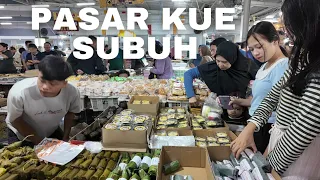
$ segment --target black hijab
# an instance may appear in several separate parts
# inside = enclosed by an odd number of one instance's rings
[[[248,59],[239,51],[238,46],[231,42],[227,41],[222,43],[218,46],[216,56],[221,56],[225,58],[231,65],[230,69],[225,70],[221,70],[215,62],[210,62],[197,67],[202,78],[211,91],[215,93],[219,96],[220,95],[228,95],[234,92],[238,92],[242,95],[245,95],[250,80],[254,80],[256,74],[258,70],[258,67]]]

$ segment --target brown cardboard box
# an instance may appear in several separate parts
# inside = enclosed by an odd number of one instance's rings
[[[166,180],[168,179],[170,175],[167,175],[167,176],[162,173],[163,169],[163,165],[167,164],[173,161],[177,160],[180,162],[181,168],[176,172],[173,174],[184,175],[190,175],[195,180],[213,180],[214,178],[213,174],[212,173],[211,167],[207,150],[205,148],[195,147],[180,147],[166,146],[164,147],[163,147],[161,152],[159,165],[158,168],[157,180]]]
[[[33,70],[30,70],[26,71],[24,75],[22,76],[25,77],[37,77],[39,72],[39,70],[37,69]]]
[[[149,138],[149,135],[152,129],[152,125],[151,122],[147,130],[143,131],[137,131],[129,130],[131,131],[112,130],[108,130],[104,128],[102,128],[102,144],[104,148],[104,150],[119,151],[134,152],[146,152],[148,147],[147,139]]]
[[[138,113],[146,113],[154,115],[157,115],[159,110],[159,97],[157,96],[133,96],[128,103],[128,109],[131,109]],[[150,101],[151,104],[133,104],[134,99],[135,100],[146,100]]]

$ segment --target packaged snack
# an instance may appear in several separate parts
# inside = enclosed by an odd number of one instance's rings
[[[227,133],[223,132],[219,132],[215,135],[219,138],[224,138],[228,137]]]
[[[200,141],[196,141],[196,146],[201,147],[207,147],[207,143],[205,142]]]
[[[195,137],[195,140],[198,141],[206,142],[206,139],[201,137]]]
[[[166,121],[166,125],[177,125],[178,124],[177,120],[173,119],[170,119]]]
[[[140,116],[136,116],[134,119],[134,123],[138,123],[137,124],[141,123],[145,123],[145,121],[146,121],[150,118],[148,116],[142,115],[138,115]]]
[[[133,128],[135,129],[133,130],[138,131],[143,131],[147,129],[145,126],[137,126]]]
[[[130,109],[126,109],[128,110],[124,110],[119,114],[124,115],[130,115],[134,113],[134,111]]]
[[[212,137],[208,136],[207,139],[208,142],[217,142],[217,139],[214,137]]]
[[[178,120],[183,119],[185,118],[185,114],[176,114],[175,118]]]
[[[169,113],[175,113],[177,111],[174,109],[170,108],[166,111]]]
[[[132,129],[131,126],[122,126],[118,129],[122,131],[127,131]]]
[[[142,100],[142,104],[151,104],[150,101],[146,100]]]
[[[141,101],[139,100],[134,100],[132,104],[141,104]]]
[[[104,127],[109,130],[116,130],[117,128],[117,126],[115,124],[111,123],[108,124]]]
[[[215,142],[208,142],[208,146],[219,146],[221,145]]]
[[[164,116],[163,114],[161,117],[160,115],[159,121],[167,121],[168,119],[166,115]]]
[[[155,128],[158,130],[166,129],[168,127],[165,125],[159,125]]]
[[[175,119],[175,114],[168,114],[167,118],[170,119]]]
[[[161,131],[157,131],[156,135],[161,136],[167,136],[167,135],[166,131],[162,130]]]
[[[200,126],[195,126],[194,125],[193,130],[199,130],[204,129]]]
[[[216,126],[218,124],[214,121],[207,121],[205,122],[206,126],[211,127]]]
[[[200,123],[200,124],[205,122],[205,121],[204,117],[200,116],[196,116],[194,117],[197,122]]]
[[[178,132],[176,131],[169,131],[168,134],[168,136],[179,136]]]
[[[166,121],[158,121],[158,125],[166,125],[167,124]]]
[[[183,108],[178,108],[177,111],[179,113],[185,113],[185,109]]]
[[[178,124],[178,128],[185,128],[189,126],[186,124]]]
[[[231,141],[227,138],[218,138],[217,141],[219,144],[229,144],[230,142]]]

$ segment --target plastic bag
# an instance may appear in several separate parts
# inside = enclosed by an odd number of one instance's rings
[[[84,143],[85,149],[87,149],[87,150],[91,152],[89,153],[96,154],[101,152],[103,148],[101,144],[101,142],[96,142],[88,141]]]
[[[202,116],[206,118],[207,118],[210,112],[213,112],[220,115],[224,112],[223,111],[222,109],[216,101],[217,96],[216,94],[211,92],[208,97],[205,101],[202,109]]]

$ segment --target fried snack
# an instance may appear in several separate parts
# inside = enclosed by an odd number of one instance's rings
[[[106,168],[111,171],[115,168],[116,164],[114,160],[113,162],[112,158],[108,163]]]
[[[120,153],[118,152],[114,152],[112,153],[110,158],[115,161],[117,161],[119,159]]]
[[[95,156],[96,157],[100,159],[102,159],[104,156],[104,151],[102,151]]]
[[[71,166],[71,167],[75,168],[79,168],[81,163],[83,163],[85,159],[86,156],[84,156],[84,157],[76,160]],[[88,156],[89,156],[89,155],[88,154]]]
[[[96,156],[91,163],[89,167],[91,168],[89,169],[95,169],[99,163],[100,159]]]
[[[103,172],[104,173],[100,176],[99,180],[106,180],[109,175],[111,172],[107,167]]]
[[[92,159],[88,158],[90,159],[88,159],[79,165],[80,168],[83,169],[87,169],[91,163],[92,161]]]
[[[11,174],[10,173],[6,173],[0,177],[0,180],[4,180],[8,179],[9,176],[10,178]]]
[[[57,167],[52,168],[49,172],[50,173],[47,173],[49,178],[52,179],[60,172],[60,168],[56,166]]]
[[[82,168],[75,176],[73,179],[76,180],[81,180],[81,177],[84,176],[85,172],[86,174],[86,170],[82,170]],[[104,180],[105,180],[105,179],[104,178]]]
[[[20,180],[19,175],[17,174],[13,174],[11,175],[4,180]]]
[[[107,160],[105,159],[101,159],[101,160],[97,166],[97,170],[98,169],[104,170],[106,168],[107,164]]]
[[[89,180],[89,179],[95,172],[95,170],[88,170],[84,175],[82,178],[82,180]]]
[[[71,170],[72,169],[68,168],[64,170],[58,174],[55,178],[57,180],[62,180],[65,176],[71,172]]]
[[[73,179],[73,177],[81,170],[77,169],[73,169],[71,172],[66,175],[63,179],[65,180],[69,180]]]
[[[91,176],[90,180],[98,180],[101,175],[102,175],[104,171],[100,169],[99,169]]]
[[[104,158],[106,158],[106,159],[110,158],[111,154],[111,151],[106,151],[104,154]]]
[[[27,162],[22,162],[21,164],[14,168],[8,171],[11,173],[18,173],[19,171],[20,170],[21,170],[26,163]]]

